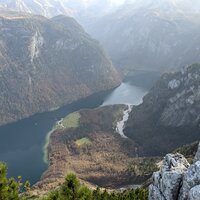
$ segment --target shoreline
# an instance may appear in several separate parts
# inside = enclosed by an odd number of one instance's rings
[[[47,133],[47,134],[45,138],[45,142],[43,146],[43,162],[48,165],[49,164],[48,153],[48,149],[50,141],[51,134],[57,129],[53,127],[53,129]]]

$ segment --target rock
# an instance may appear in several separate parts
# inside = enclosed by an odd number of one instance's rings
[[[196,161],[200,160],[200,142],[198,148],[198,149],[194,159],[194,162],[198,162]]]
[[[200,199],[200,143],[196,154],[196,155],[194,159],[194,164],[191,165],[188,169],[184,176],[183,181],[182,187],[180,191],[179,198],[179,200],[196,200]]]
[[[166,200],[199,200],[200,198],[200,161],[199,157],[200,153],[200,144],[199,146],[199,150],[198,148],[197,153],[194,160],[196,162],[190,166],[189,165],[186,159],[180,154],[169,154],[165,157],[162,168],[159,172],[155,172],[153,176],[153,183],[149,188],[149,200],[163,199]]]
[[[185,173],[186,173],[187,169],[189,166],[189,164],[182,154],[169,154],[164,158],[163,165],[160,171],[153,174],[153,183],[149,188],[149,200],[158,200],[156,199],[163,200],[168,200],[177,199],[177,195],[180,189],[182,180]]]
[[[200,161],[197,161],[197,162],[190,166],[187,171],[185,175],[184,176],[183,181],[183,185],[180,191],[179,200],[187,200],[190,192],[190,194],[194,194],[195,190],[194,188],[198,185],[200,185]]]
[[[199,200],[200,198],[200,185],[198,185],[194,187],[189,191],[188,200]]]
[[[155,200],[160,199],[161,200],[165,200],[165,198],[164,197],[160,191],[156,186],[150,185],[149,188],[149,199],[151,200]]]
[[[173,79],[175,80],[170,81],[168,85],[168,88],[173,89],[175,89],[179,87],[181,82],[179,80]]]

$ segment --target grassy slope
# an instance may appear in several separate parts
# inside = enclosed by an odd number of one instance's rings
[[[90,139],[86,137],[79,139],[75,141],[75,144],[79,146],[88,145],[92,143]]]
[[[79,127],[79,122],[81,115],[80,117],[80,113],[76,112],[74,113],[73,113],[69,115],[63,119],[62,123],[65,128],[75,128]]]

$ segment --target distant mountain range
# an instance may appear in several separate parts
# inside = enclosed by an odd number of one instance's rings
[[[120,84],[120,79],[117,72],[109,59],[97,42],[91,38],[75,20],[69,17],[61,16],[54,17],[50,20],[44,17],[18,13],[14,12],[2,12],[0,14],[0,100],[0,124],[4,124],[10,122],[29,116],[35,113],[45,111],[64,105],[73,101],[90,95],[97,92],[113,88]]]
[[[6,9],[10,9],[16,11],[42,15],[46,17],[53,17],[60,14],[67,15],[75,17],[81,21],[87,20],[85,19],[87,18],[91,18],[91,17],[95,18],[109,13],[114,10],[121,4],[126,0],[100,0],[102,1],[96,0],[0,0],[0,7]]]
[[[143,8],[150,10],[158,10],[168,12],[184,12],[185,14],[190,12],[195,13],[193,12],[199,13],[200,11],[200,6],[199,8],[200,2],[197,0],[144,0],[127,0],[124,5],[124,6],[128,7],[131,6],[131,9],[135,9],[135,11],[139,9],[145,9]]]
[[[131,69],[135,68],[140,69],[147,69],[163,71],[174,70],[175,68],[179,68],[183,66],[192,64],[200,61],[200,3],[196,0],[191,1],[187,0],[180,1],[180,0],[139,0],[135,1],[128,1],[115,12],[99,19],[86,28],[87,31],[101,42],[111,56],[115,64],[116,64],[122,69]]]
[[[25,12],[35,14],[39,14],[48,17],[50,17],[61,14],[70,15],[73,11],[68,8],[59,1],[53,0],[49,1],[51,0],[0,0],[0,7],[5,9],[16,10],[14,11]]]
[[[109,0],[96,0],[92,1],[88,0],[27,0],[0,0],[0,8],[42,15],[50,18],[57,15],[62,14],[76,18],[93,37],[99,40],[111,57],[114,62],[120,69],[126,73],[133,69],[144,69],[160,71],[167,71],[176,69],[186,65],[189,65],[200,61],[200,2],[197,0],[126,0],[117,1]]]

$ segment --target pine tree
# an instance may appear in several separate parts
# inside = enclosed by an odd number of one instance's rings
[[[20,178],[19,176],[17,181],[13,178],[7,179],[7,166],[5,164],[1,163],[0,164],[0,200],[20,200],[22,199],[19,194],[21,186],[22,186],[21,181],[21,176]]]

